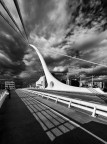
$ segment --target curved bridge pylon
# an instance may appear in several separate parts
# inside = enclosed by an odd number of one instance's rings
[[[47,85],[46,89],[51,90],[64,91],[77,92],[88,93],[92,93],[89,89],[80,87],[71,86],[63,83],[58,80],[54,77],[53,76],[50,72],[43,57],[39,51],[34,45],[30,44],[29,44],[34,50],[35,48],[35,50],[38,55],[42,65],[46,78],[47,82],[48,85]]]

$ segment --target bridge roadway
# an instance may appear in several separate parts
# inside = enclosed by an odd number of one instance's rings
[[[0,144],[54,144],[63,144],[67,143],[78,144],[98,144],[107,143],[107,121],[102,119],[102,120],[97,118],[93,118],[90,116],[81,112],[71,108],[69,109],[61,105],[59,105],[41,98],[36,95],[30,93],[24,92],[20,90],[16,90],[11,92],[11,99],[6,99],[1,109],[0,110]]]

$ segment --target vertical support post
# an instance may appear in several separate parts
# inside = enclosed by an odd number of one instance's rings
[[[81,74],[80,77],[79,87],[81,87]]]
[[[66,84],[69,85],[70,85],[69,75],[67,75],[67,77]]]
[[[93,86],[93,74],[92,76],[92,88]]]
[[[72,101],[70,101],[68,105],[68,108],[72,107],[71,106]]]
[[[48,95],[47,100],[49,100],[49,96]]]
[[[91,116],[94,117],[96,117],[96,106],[94,106],[93,112]]]
[[[58,96],[55,102],[56,104],[58,101]]]

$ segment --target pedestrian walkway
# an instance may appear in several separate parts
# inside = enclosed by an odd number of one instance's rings
[[[50,139],[48,137],[44,132],[42,128],[39,123],[38,123],[30,112],[14,91],[11,94],[11,99],[9,99],[7,98],[2,107],[0,110],[0,144],[46,144],[50,143]]]

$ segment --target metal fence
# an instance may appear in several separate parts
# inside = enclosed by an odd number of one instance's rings
[[[69,105],[68,106],[68,108],[72,107],[72,106],[83,110],[91,112],[93,114],[90,116],[95,117],[97,116],[95,115],[100,115],[106,117],[107,117],[107,107],[106,105],[96,104],[91,102],[87,102],[82,100],[79,100],[71,98],[63,97],[58,95],[52,94],[41,92],[31,90],[23,89],[23,91],[25,91],[35,94],[39,95],[37,96],[46,97],[47,99],[51,99],[55,101],[55,103],[59,102],[65,104]]]

